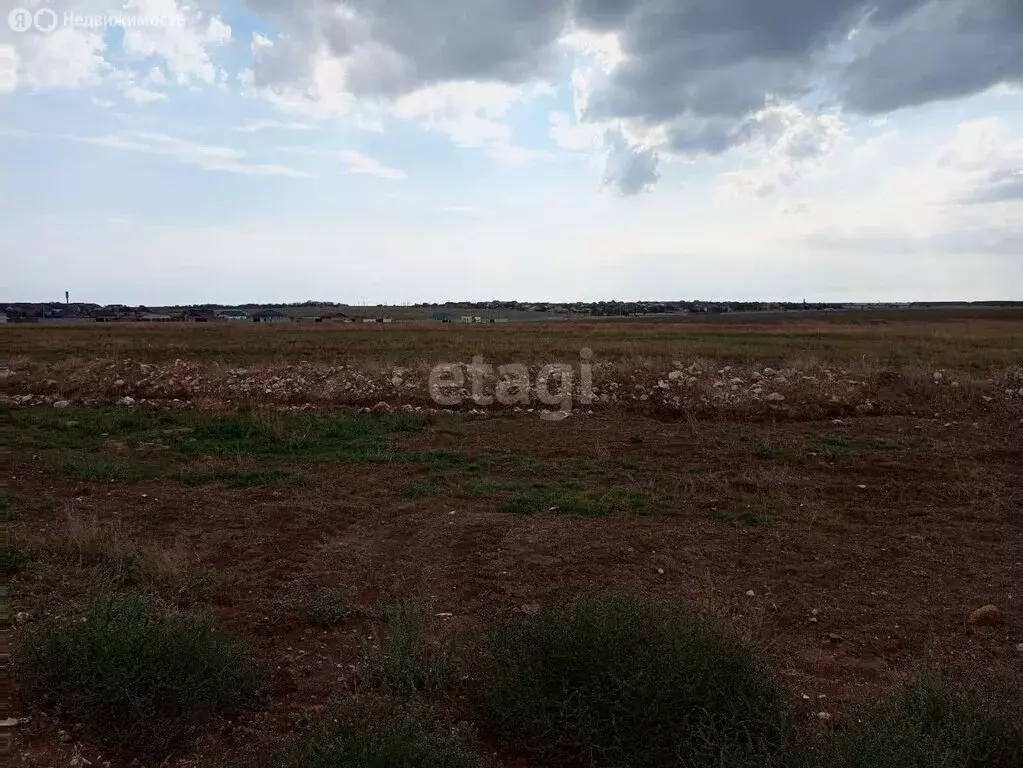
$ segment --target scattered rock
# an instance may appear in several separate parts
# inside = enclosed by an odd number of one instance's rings
[[[21,611],[16,613],[15,619],[17,623],[22,624],[26,623],[30,621],[32,617],[30,613],[25,611]]]
[[[387,412],[391,410],[390,405],[383,401],[379,401],[372,409],[373,412]]]
[[[823,721],[828,721],[832,718],[831,714],[825,711],[821,711],[817,713],[817,718]]]
[[[1001,621],[1001,613],[997,606],[989,604],[981,607],[973,611],[970,615],[968,621],[969,624],[975,626],[994,625]]]
[[[525,603],[520,606],[520,610],[523,614],[530,615],[536,614],[539,610],[540,606],[536,603]]]
[[[1021,653],[1023,653],[1023,643],[1018,643],[1016,646],[1016,650]]]
[[[772,392],[766,396],[766,400],[774,402],[780,402],[786,399],[784,395],[778,392]]]
[[[114,383],[115,388],[116,387],[121,387],[125,385],[125,381],[122,379],[117,379]]]
[[[70,401],[66,400],[58,400],[53,403],[53,407],[60,409],[66,408],[70,406]]]
[[[751,598],[755,597],[755,593],[753,589],[749,590],[745,593],[747,597]]]
[[[129,396],[124,396],[117,401],[117,404],[123,406],[127,406],[129,407],[135,405],[135,399]]]
[[[69,743],[72,738],[70,733],[67,730],[61,729],[57,731],[58,740],[62,743]]]
[[[832,644],[837,644],[842,642],[843,638],[839,635],[835,633],[828,633],[827,638],[828,642]]]

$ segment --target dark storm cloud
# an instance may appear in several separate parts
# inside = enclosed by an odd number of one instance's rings
[[[843,77],[843,97],[848,108],[864,113],[885,113],[904,107],[967,96],[1001,83],[1023,82],[1023,3],[1019,0],[944,0],[931,3],[889,25],[873,25],[864,32],[864,51],[850,64]]]
[[[1023,79],[1023,2],[1019,0],[635,0],[352,0],[247,0],[256,12],[292,22],[294,37],[307,43],[318,37],[337,55],[359,54],[353,57],[350,88],[360,95],[391,95],[450,80],[494,80],[516,83],[553,75],[560,35],[572,26],[597,32],[617,32],[626,58],[591,97],[587,117],[594,120],[629,118],[662,125],[682,116],[739,118],[764,105],[765,98],[798,98],[819,83],[825,67],[850,109],[871,113],[974,93],[997,83]],[[844,64],[825,60],[839,46],[849,47]],[[854,28],[859,34],[851,43],[846,38]],[[345,8],[351,16],[335,13]]]
[[[755,139],[766,127],[750,119],[767,105],[797,100],[811,93],[849,111],[870,114],[976,93],[1000,83],[1023,82],[1023,0],[346,0],[247,0],[261,12],[293,21],[284,28],[290,42],[263,53],[254,67],[257,84],[299,83],[298,70],[309,70],[317,49],[345,58],[346,88],[356,96],[393,98],[425,86],[454,81],[498,81],[515,84],[558,77],[559,38],[570,29],[617,33],[624,59],[589,88],[582,117],[583,121],[631,124],[635,128],[657,128],[664,141],[657,151],[685,154],[717,154]],[[656,172],[656,157],[643,149],[635,165],[623,164],[631,178],[648,178]],[[609,151],[620,156],[633,150],[612,143]],[[626,183],[623,188],[645,188],[645,183]]]

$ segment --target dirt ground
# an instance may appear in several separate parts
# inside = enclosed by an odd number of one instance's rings
[[[324,706],[352,677],[359,649],[369,632],[375,604],[393,594],[424,585],[432,597],[439,632],[469,628],[493,615],[595,587],[626,587],[662,597],[685,597],[727,614],[767,642],[788,683],[795,706],[809,718],[842,710],[852,698],[897,678],[928,652],[970,668],[1023,664],[1023,453],[1019,422],[981,413],[964,420],[865,415],[837,420],[742,423],[667,421],[610,411],[550,422],[525,414],[486,418],[451,413],[424,432],[394,438],[406,452],[444,450],[469,459],[488,453],[487,473],[557,484],[559,472],[591,484],[612,471],[659,501],[656,509],[588,516],[547,509],[531,515],[508,512],[500,493],[465,492],[464,470],[408,461],[382,464],[300,463],[309,480],[301,487],[236,489],[191,487],[167,479],[107,484],[74,480],[28,452],[5,450],[5,477],[13,498],[28,500],[13,529],[33,536],[52,528],[68,510],[121,522],[146,541],[186,550],[198,564],[215,567],[232,586],[217,597],[212,608],[227,624],[252,636],[274,669],[274,690],[267,710],[216,723],[176,765],[208,765],[243,748],[276,741],[291,730],[296,711]],[[339,631],[311,629],[278,598],[295,584],[351,587],[363,611]],[[57,739],[53,724],[33,720],[20,729],[14,753],[17,765],[75,765],[76,755],[99,765],[120,765],[119,757],[92,744]],[[9,583],[15,612],[60,589],[60,575],[28,569]],[[999,607],[1003,621],[990,629],[968,625],[971,611],[988,603]],[[413,498],[400,490],[419,481],[429,489]]]

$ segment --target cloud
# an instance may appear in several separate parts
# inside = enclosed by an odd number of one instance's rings
[[[932,0],[916,7],[890,24],[866,24],[862,33],[855,38],[854,59],[842,76],[843,98],[850,109],[865,113],[882,113],[905,107],[970,95],[998,85],[1023,85],[1023,5],[1016,0]]]
[[[658,168],[659,156],[653,149],[630,144],[626,137],[619,131],[609,131],[605,136],[605,158],[602,184],[613,187],[624,196],[633,196],[651,188],[659,178]]]
[[[575,122],[572,116],[564,112],[555,111],[550,114],[550,136],[560,147],[572,151],[582,151],[594,149],[600,146],[603,132],[596,125]]]
[[[840,116],[833,114],[809,114],[793,105],[774,105],[759,111],[750,116],[739,130],[740,135],[744,133],[752,137],[742,149],[751,167],[726,174],[723,183],[737,193],[764,197],[783,187],[791,186],[822,166],[846,136],[846,129]]]
[[[955,180],[958,200],[963,203],[972,204],[996,203],[1023,200],[1023,136],[1015,134],[1006,122],[997,117],[967,121],[960,124],[954,134],[935,151],[935,166]]]
[[[351,173],[374,176],[378,178],[397,180],[403,180],[407,178],[407,174],[402,170],[385,166],[375,159],[351,150],[342,150],[338,152],[338,156]]]
[[[136,104],[143,104],[158,101],[166,101],[168,98],[166,94],[156,91],[144,88],[132,83],[125,86],[122,92],[125,97]]]
[[[407,174],[401,169],[385,166],[376,159],[356,151],[346,150],[321,149],[297,146],[292,147],[281,147],[280,151],[301,155],[339,160],[346,168],[349,173],[372,176],[379,178],[393,180],[403,180],[407,178]]]
[[[395,117],[416,122],[426,129],[440,132],[448,136],[459,147],[483,149],[490,158],[509,165],[519,165],[550,158],[550,154],[545,151],[521,147],[514,144],[511,129],[504,119],[513,104],[531,94],[547,93],[541,85],[530,88],[499,83],[451,82],[414,91],[396,100],[391,111]]]
[[[290,42],[256,64],[254,75],[257,86],[274,86],[308,78],[323,54],[344,61],[346,90],[358,97],[396,97],[445,82],[473,80],[516,84],[532,80],[553,68],[559,56],[558,39],[567,21],[566,3],[546,0],[454,0],[444,3],[424,3],[419,0],[351,0],[343,5],[321,0],[249,0],[253,8],[280,21],[285,28],[283,37]]]
[[[251,163],[246,161],[244,153],[231,147],[197,143],[163,134],[135,131],[125,131],[115,134],[92,136],[77,136],[71,135],[63,137],[80,143],[112,149],[139,152],[167,156],[181,163],[198,167],[205,170],[257,176],[282,176],[296,178],[306,177],[310,174],[283,165]]]
[[[268,130],[291,130],[300,131],[315,130],[316,126],[310,123],[290,121],[284,121],[273,119],[260,119],[248,121],[236,129],[243,133],[253,133]]]
[[[110,77],[124,77],[142,62],[151,70],[140,86],[164,86],[168,79],[150,60],[154,58],[162,62],[172,79],[181,84],[202,83],[213,84],[219,74],[212,60],[213,52],[230,41],[230,28],[216,15],[218,0],[126,0],[49,0],[44,5],[55,13],[59,25],[52,32],[44,33],[32,30],[19,33],[0,23],[0,48],[13,47],[17,53],[16,85],[20,87],[51,88],[71,88],[95,85]],[[116,27],[120,27],[120,35],[110,33]],[[65,21],[74,18],[82,20],[75,24]],[[39,3],[27,2],[30,9]]]

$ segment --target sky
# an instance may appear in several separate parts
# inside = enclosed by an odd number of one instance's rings
[[[319,300],[388,304],[456,300],[654,300],[687,299],[862,301],[1023,299],[1023,0],[280,0],[0,0],[0,301],[73,300],[128,304],[225,303]]]

